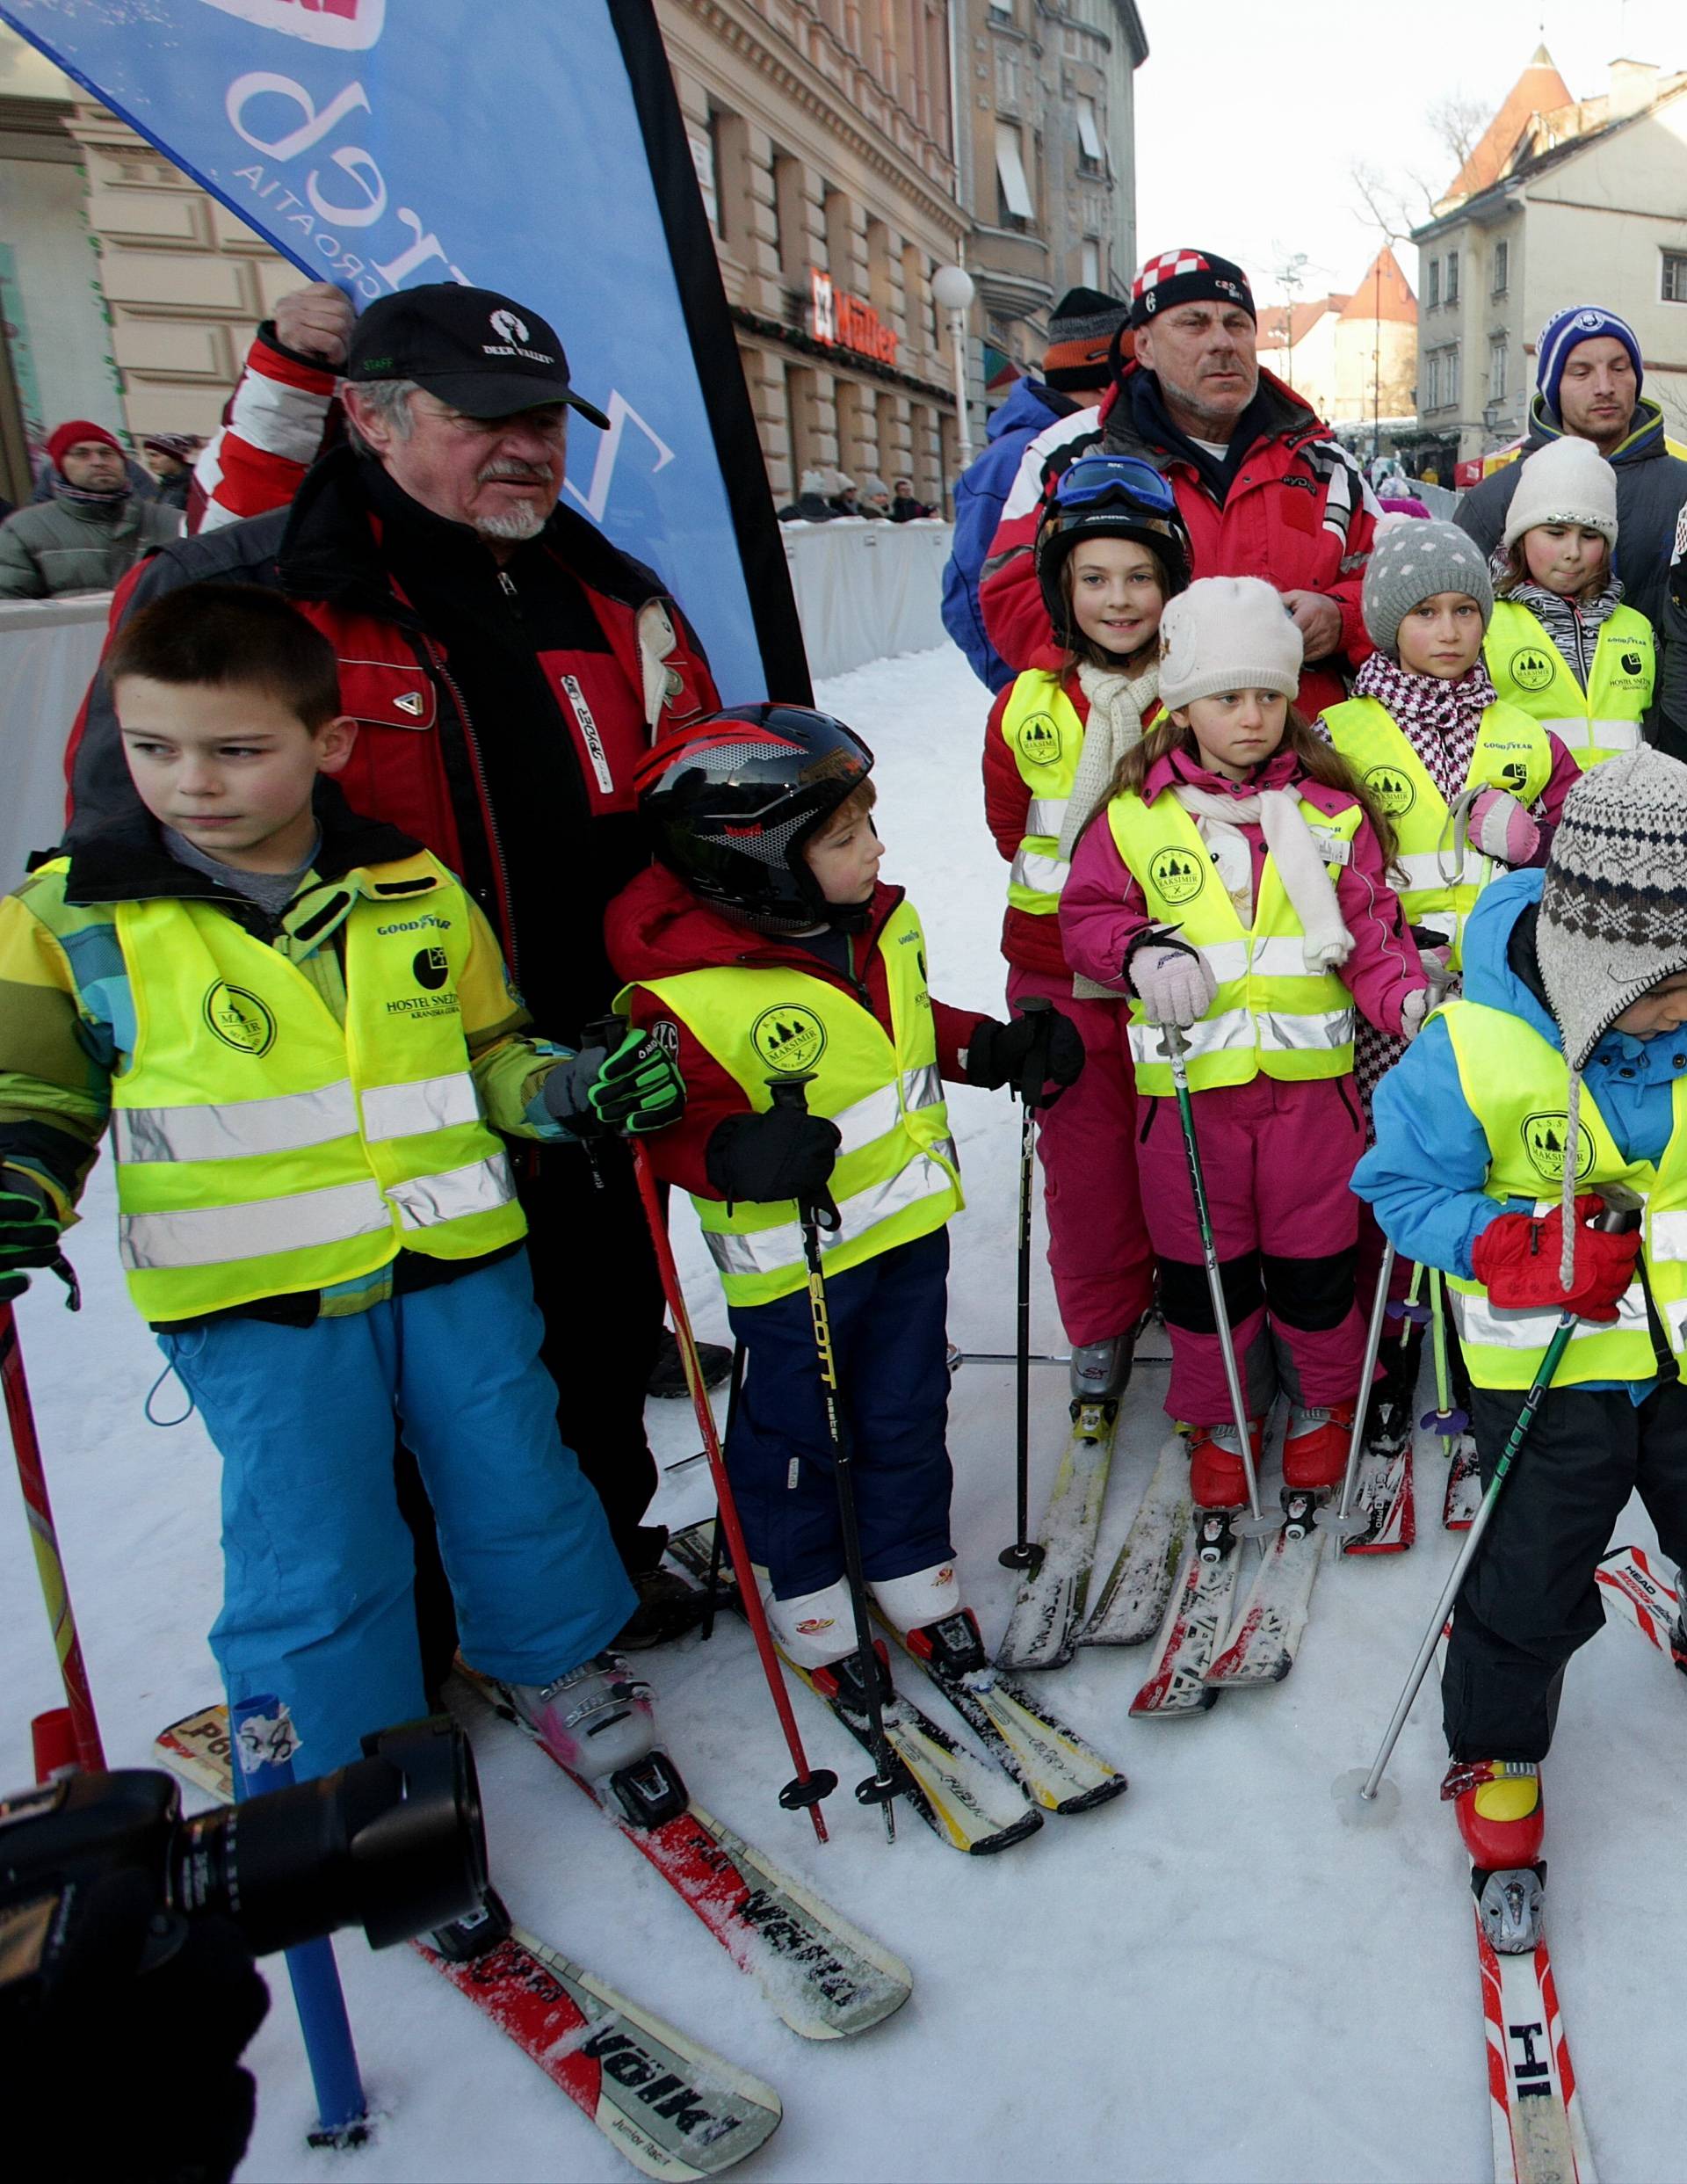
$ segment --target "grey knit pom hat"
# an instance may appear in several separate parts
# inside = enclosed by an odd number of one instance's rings
[[[1362,613],[1367,633],[1379,649],[1398,659],[1398,628],[1407,614],[1423,600],[1442,592],[1463,593],[1473,599],[1482,612],[1484,629],[1491,620],[1494,600],[1491,579],[1481,551],[1466,533],[1452,522],[1409,520],[1379,532],[1366,568],[1362,593]]]

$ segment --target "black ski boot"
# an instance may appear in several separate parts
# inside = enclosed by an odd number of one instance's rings
[[[467,1963],[488,1954],[510,1937],[511,1923],[508,1912],[496,1890],[488,1886],[479,1908],[432,1931],[428,1941],[436,1954],[453,1963]]]

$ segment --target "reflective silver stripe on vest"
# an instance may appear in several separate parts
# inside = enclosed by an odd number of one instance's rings
[[[168,1270],[230,1263],[328,1245],[390,1229],[390,1215],[379,1189],[372,1179],[322,1190],[218,1208],[119,1215],[119,1252],[125,1266],[136,1270]]]
[[[1669,1331],[1671,1347],[1678,1356],[1687,1346],[1687,1298],[1662,1307]]]
[[[1653,1215],[1650,1223],[1647,1250],[1648,1257],[1671,1260],[1687,1259],[1687,1210],[1660,1212]]]
[[[1335,1011],[1292,1013],[1262,1011],[1255,1012],[1260,1049],[1266,1052],[1321,1051],[1339,1048],[1352,1042],[1354,1032],[1354,1012],[1351,1007]]]
[[[429,1176],[410,1179],[390,1186],[386,1195],[398,1209],[402,1225],[408,1229],[424,1229],[499,1208],[511,1201],[515,1194],[507,1156],[500,1152],[480,1162]]]
[[[1301,977],[1321,975],[1310,969],[1306,959],[1304,938],[1300,935],[1265,937],[1254,942],[1251,969],[1255,976],[1278,977]]]
[[[1058,838],[1068,807],[1068,798],[1033,798],[1030,803],[1024,830],[1026,836]]]
[[[953,1189],[953,1179],[938,1160],[922,1152],[892,1178],[858,1192],[839,1203],[840,1225],[833,1233],[820,1232],[822,1254],[858,1239],[869,1230],[923,1200]],[[800,1225],[792,1222],[749,1234],[731,1234],[705,1230],[705,1237],[714,1262],[724,1275],[741,1276],[776,1273],[802,1265],[804,1250]],[[933,1149],[952,1162],[955,1158],[952,1140],[944,1139]]]
[[[1070,867],[1066,860],[1022,847],[1014,857],[1010,876],[1014,882],[1037,892],[1053,894],[1061,892]]]
[[[1397,857],[1390,877],[1396,874],[1403,877],[1404,891],[1434,891],[1452,884],[1446,874],[1452,867],[1452,853],[1450,842],[1445,851],[1402,853]],[[1466,877],[1474,879],[1470,868],[1476,860],[1473,853],[1467,853]]]
[[[1250,1050],[1255,1045],[1254,1019],[1247,1009],[1223,1011],[1201,1019],[1184,1034],[1190,1057],[1204,1056],[1228,1050]],[[1162,1027],[1133,1021],[1128,1027],[1132,1055],[1134,1063],[1169,1065],[1169,1056],[1164,1045]]]
[[[174,1107],[115,1107],[112,1116],[113,1142],[119,1164],[213,1160],[279,1154],[320,1146],[358,1133],[357,1110],[350,1080],[342,1080],[316,1091],[243,1101]]]
[[[361,1094],[365,1128],[369,1139],[386,1139],[418,1135],[479,1121],[481,1110],[472,1076],[462,1070],[423,1080],[368,1088]]]
[[[1509,1310],[1495,1307],[1486,1295],[1474,1295],[1450,1289],[1461,1340],[1476,1344],[1540,1352],[1555,1333],[1560,1314],[1553,1309]],[[1619,1332],[1645,1334],[1647,1324],[1644,1284],[1637,1278],[1618,1302],[1618,1318],[1613,1323],[1592,1323],[1577,1320],[1574,1340]]]
[[[1641,725],[1638,721],[1596,718],[1589,722],[1589,742],[1590,746],[1615,753],[1640,748],[1642,739]]]
[[[896,1085],[885,1085],[830,1117],[841,1134],[838,1158],[868,1146],[894,1128],[904,1108],[909,1112],[937,1104],[943,1097],[939,1070],[934,1065],[914,1068],[902,1074],[901,1102]]]
[[[1216,984],[1220,985],[1240,980],[1247,975],[1249,958],[1249,943],[1245,940],[1200,944],[1198,951],[1209,968]]]

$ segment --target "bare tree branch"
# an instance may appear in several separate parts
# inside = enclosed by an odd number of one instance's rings
[[[1458,87],[1431,105],[1425,115],[1431,131],[1453,160],[1455,172],[1464,167],[1493,117],[1494,108],[1488,101]]]

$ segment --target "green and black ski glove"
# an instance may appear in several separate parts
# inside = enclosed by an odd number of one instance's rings
[[[644,1135],[678,1121],[685,1108],[685,1085],[676,1063],[654,1035],[630,1030],[612,1052],[606,1044],[590,1044],[557,1065],[543,1081],[543,1099],[549,1114],[575,1137],[590,1138],[619,1133]]]
[[[25,1176],[14,1170],[0,1171],[0,1302],[6,1302],[22,1294],[28,1285],[28,1270],[51,1266],[60,1252],[61,1223],[47,1208],[44,1194]]]

